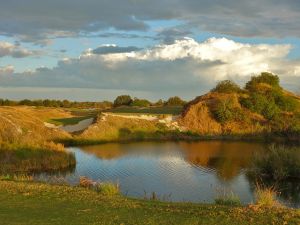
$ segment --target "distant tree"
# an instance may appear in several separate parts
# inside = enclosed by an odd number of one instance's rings
[[[161,99],[158,100],[158,101],[153,104],[156,106],[162,106],[166,103]]]
[[[246,83],[246,89],[249,90],[255,90],[257,87],[257,85],[262,83],[267,84],[274,88],[280,88],[279,82],[279,78],[278,76],[268,72],[263,72],[258,76],[253,76],[250,81]]]
[[[131,106],[144,107],[149,107],[151,104],[151,102],[145,99],[141,99],[135,98],[134,99],[131,104]]]
[[[71,106],[71,104],[68,100],[64,99],[66,100],[63,100],[61,105],[63,106],[61,107],[67,108]]]
[[[131,97],[128,95],[120,95],[122,96],[118,96],[114,101],[114,105],[115,107],[124,105],[127,106],[125,105],[129,106],[132,102],[133,101]]]
[[[175,97],[170,97],[165,104],[165,105],[170,106],[182,106],[186,104],[186,102],[179,97],[177,96],[173,96]]]
[[[33,105],[33,102],[32,101],[28,99],[23,99],[25,100],[22,100],[17,104],[21,105],[25,105],[29,106]]]
[[[242,91],[240,87],[237,84],[230,80],[223,80],[225,81],[220,81],[215,88],[211,90],[212,92],[225,93],[238,93]]]

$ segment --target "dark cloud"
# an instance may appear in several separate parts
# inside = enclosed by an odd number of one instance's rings
[[[169,44],[173,43],[175,41],[173,40],[179,39],[183,37],[186,37],[192,34],[192,32],[187,30],[182,30],[179,28],[175,28],[175,27],[173,28],[167,28],[162,30],[158,32],[157,37],[157,39],[162,39],[164,43]]]
[[[271,37],[282,37],[291,36],[300,37],[300,1],[294,0],[287,0],[283,1],[275,0],[254,0],[250,1],[232,0],[188,0],[184,1],[176,0],[109,0],[53,0],[49,1],[33,0],[20,1],[18,0],[1,0],[0,15],[0,34],[10,36],[16,36],[25,41],[35,42],[39,44],[45,44],[49,43],[49,39],[57,37],[74,36],[81,34],[87,34],[110,28],[126,31],[145,31],[148,27],[147,21],[162,20],[178,20],[183,22],[186,27],[181,31],[172,31],[175,36],[190,29],[198,29],[225,34],[247,37],[252,36]],[[164,31],[166,37],[172,37],[167,35],[168,31]]]
[[[111,45],[109,46],[101,46],[93,50],[93,54],[100,54],[100,55],[116,53],[124,53],[138,51],[143,50],[140,48],[132,46],[126,47],[122,47]]]

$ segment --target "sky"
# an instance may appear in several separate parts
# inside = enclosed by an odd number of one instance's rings
[[[123,94],[154,100],[163,99],[177,95],[188,101],[212,89],[220,80],[230,79],[243,86],[250,77],[266,71],[279,75],[283,87],[300,94],[300,0],[254,0],[250,1],[238,0],[90,0],[0,0],[0,98],[16,99],[65,99],[81,101],[93,101],[112,100],[117,96]]]

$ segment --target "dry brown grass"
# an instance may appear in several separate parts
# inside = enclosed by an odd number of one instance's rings
[[[264,118],[263,117],[248,110],[242,107],[239,102],[239,95],[235,93],[231,94],[217,93],[210,93],[196,98],[187,105],[184,111],[180,120],[180,125],[184,126],[189,130],[196,132],[200,134],[209,135],[222,135],[227,134],[232,135],[239,134],[237,135],[251,134],[262,133],[268,131],[269,129]],[[232,102],[234,108],[238,109],[243,117],[243,119],[239,120],[228,121],[224,123],[217,121],[213,113],[216,109],[218,103],[229,100]]]
[[[91,140],[101,140],[105,141],[116,140],[121,140],[130,138],[138,133],[142,134],[143,133],[152,133],[158,130],[157,123],[152,121],[149,121],[141,119],[135,119],[116,117],[110,116],[106,116],[104,120],[102,116],[99,116],[96,123],[91,126],[82,133],[79,138]]]
[[[45,127],[43,118],[52,117],[55,115],[61,116],[64,112],[60,110],[42,109],[36,109],[32,107],[0,107],[0,142],[27,145],[39,146],[43,145],[50,148],[54,147],[60,149],[54,143],[48,142],[58,138],[69,137],[68,133],[58,130]]]

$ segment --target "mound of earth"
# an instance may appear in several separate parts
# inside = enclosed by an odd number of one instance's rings
[[[247,109],[243,108],[239,102],[239,94],[235,93],[220,93],[210,92],[210,93],[197,97],[193,100],[187,104],[185,108],[179,121],[179,124],[184,127],[188,130],[204,135],[212,135],[235,134],[248,134],[259,133],[264,132],[270,128],[267,125],[267,121],[260,115],[252,112]],[[234,108],[239,111],[243,119],[237,120],[233,120],[223,123],[219,122],[214,114],[215,111],[218,104],[227,101],[231,101]]]

